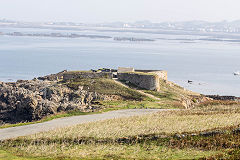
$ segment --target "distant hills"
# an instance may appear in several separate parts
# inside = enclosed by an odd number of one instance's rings
[[[81,23],[67,22],[24,22],[8,20],[4,19],[0,19],[0,26],[19,27],[34,27],[38,28],[45,27],[55,27],[59,26],[66,27],[78,27],[82,26],[89,27],[100,27],[121,28],[131,28],[152,29],[157,29],[170,30],[185,31],[216,32],[238,33],[240,32],[240,20],[232,21],[211,22],[203,21],[193,21],[173,22],[169,22],[153,23],[149,21],[139,21],[131,23],[121,22],[104,23],[88,24]]]

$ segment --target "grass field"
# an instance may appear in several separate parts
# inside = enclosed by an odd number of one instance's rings
[[[203,110],[202,108],[191,110],[172,111],[140,116],[95,122],[57,130],[38,134],[2,142],[0,146],[1,150],[6,150],[12,154],[24,157],[36,157],[58,159],[144,159],[188,159],[215,158],[219,157],[232,158],[240,153],[238,149],[240,145],[240,133],[232,131],[240,125],[240,105],[218,105],[216,106],[206,106]],[[216,131],[226,131],[215,134],[204,135],[205,132]]]

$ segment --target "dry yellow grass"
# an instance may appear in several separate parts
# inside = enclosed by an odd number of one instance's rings
[[[29,156],[36,157],[49,158],[54,160],[60,157],[64,157],[66,159],[107,159],[157,159],[187,159],[196,159],[213,155],[220,153],[220,151],[203,151],[195,149],[171,149],[166,147],[145,145],[138,144],[132,145],[106,144],[88,144],[76,145],[68,146],[56,144],[45,145],[41,144],[42,145],[36,145],[20,146],[16,148],[11,148],[11,152],[17,153],[22,156]]]
[[[222,112],[222,110],[216,110],[204,111],[197,110],[187,111],[177,111],[161,112],[159,113],[141,116],[137,116],[128,118],[115,119],[89,123],[71,127],[38,134],[27,137],[28,139],[51,138],[63,139],[66,138],[75,139],[83,137],[91,137],[99,139],[105,138],[109,138],[113,139],[122,137],[126,137],[138,135],[155,134],[171,134],[187,132],[196,132],[203,131],[216,128],[221,128],[231,126],[235,126],[240,124],[240,113],[235,110],[227,112]],[[223,111],[225,110],[223,106]]]

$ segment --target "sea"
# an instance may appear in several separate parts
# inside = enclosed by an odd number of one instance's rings
[[[174,34],[162,32],[150,32],[147,30],[142,30],[135,31],[119,29],[120,30],[102,29],[95,28],[90,29],[86,28],[77,30],[61,29],[53,29],[4,27],[0,27],[0,32],[5,33],[21,32],[24,33],[55,33],[70,34],[72,33],[84,35],[98,35],[109,36],[113,38],[92,38],[84,37],[76,38],[16,36],[0,35],[0,81],[11,82],[21,79],[32,79],[37,77],[59,72],[63,70],[86,70],[103,68],[133,67],[137,69],[149,69],[164,70],[168,71],[168,79],[180,85],[185,88],[202,94],[227,95],[240,96],[240,76],[232,74],[240,70],[240,42],[225,41],[224,39],[212,39],[212,35],[187,34],[185,33]],[[113,37],[128,37],[153,39],[155,41],[116,41]],[[192,84],[187,82],[192,80]]]

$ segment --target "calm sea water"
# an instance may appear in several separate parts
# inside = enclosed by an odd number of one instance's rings
[[[160,38],[154,42],[119,42],[112,39],[98,39],[78,38],[74,39],[66,38],[27,37],[22,37],[0,36],[0,81],[15,81],[18,79],[31,79],[36,77],[58,72],[64,70],[84,70],[95,69],[104,67],[111,68],[116,68],[120,66],[127,67],[133,67],[139,69],[160,69],[168,71],[169,80],[176,82],[186,88],[205,94],[233,95],[240,96],[240,76],[234,76],[232,72],[240,70],[240,43],[234,43],[201,41],[167,40],[160,40],[163,38],[193,38],[190,36],[157,35],[152,35],[136,33],[110,33],[112,32],[103,33],[95,31],[77,31],[82,34],[93,34],[126,37],[153,38]],[[0,32],[12,32],[16,31],[37,33],[38,32],[46,33],[55,32],[67,32],[65,31],[57,31],[30,29],[0,28]],[[193,80],[193,84],[188,84],[187,80]],[[67,31],[70,33],[76,33],[72,31]]]

